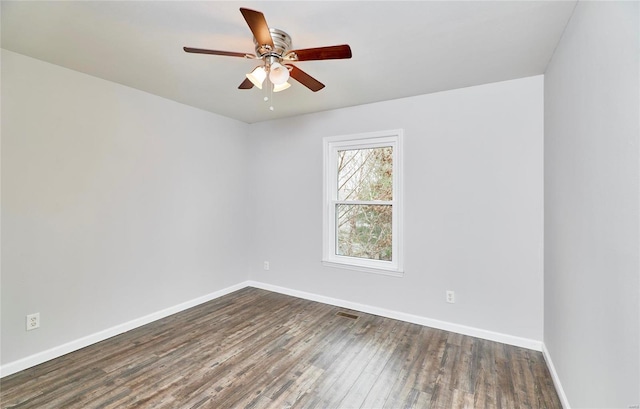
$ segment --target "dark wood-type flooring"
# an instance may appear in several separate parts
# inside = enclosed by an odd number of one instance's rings
[[[541,353],[529,350],[309,301],[253,288],[246,288],[236,292],[2,379],[0,400],[2,408],[131,408],[425,408],[440,409],[463,408],[562,408]],[[356,315],[357,318],[342,316],[339,312]]]

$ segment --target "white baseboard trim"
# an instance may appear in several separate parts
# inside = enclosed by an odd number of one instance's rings
[[[248,286],[248,282],[242,282],[231,286],[197,298],[162,310],[115,326],[47,350],[32,355],[0,366],[0,377],[7,376],[40,364],[45,362],[104,340],[163,318],[220,297]]]
[[[571,409],[566,395],[563,389],[561,384],[560,379],[557,373],[549,352],[547,349],[545,344],[543,342],[542,347],[543,347],[542,352],[546,363],[551,375],[552,379],[560,400],[563,409]]]
[[[539,341],[467,326],[410,314],[333,298],[320,295],[291,289],[255,281],[248,281],[247,285],[253,287],[314,301],[385,317],[457,333],[538,351],[542,351],[543,343]]]
[[[398,320],[453,332],[543,352],[543,342],[514,336],[410,314],[334,298],[254,281],[245,281],[209,294],[115,326],[64,344],[0,366],[0,378],[10,375],[96,343],[198,305],[223,296],[246,287],[253,287],[318,302]],[[557,376],[550,359],[547,360],[559,394],[565,406],[566,398],[559,385]],[[569,409],[568,403],[563,409]],[[549,358],[547,351],[545,358]]]

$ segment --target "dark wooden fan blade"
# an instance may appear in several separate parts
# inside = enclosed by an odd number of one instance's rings
[[[273,50],[274,44],[266,20],[262,12],[244,8],[240,8],[241,12],[259,45],[269,45]]]
[[[290,51],[289,53],[294,53],[298,57],[293,60],[302,61],[316,60],[337,59],[347,59],[352,57],[350,46],[345,44],[346,45],[341,45],[324,47],[304,49]]]
[[[319,91],[326,86],[315,79],[305,72],[296,67],[292,65],[287,66],[291,67],[290,76],[314,92]]]
[[[243,53],[214,50],[195,48],[187,47],[183,47],[184,51],[189,53],[193,53],[208,54],[225,56],[240,57],[245,57],[249,54]]]
[[[246,79],[242,82],[238,88],[241,89],[249,89],[253,88],[254,84],[247,78],[244,78]]]

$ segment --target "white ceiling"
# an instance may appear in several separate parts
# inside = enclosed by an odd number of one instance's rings
[[[2,0],[1,5],[1,39],[3,48],[249,123],[338,108],[542,74],[573,11],[575,1],[509,1],[505,2],[357,1],[245,1],[62,1],[40,2]],[[252,35],[240,12],[239,6],[262,11],[271,27],[286,31],[292,36],[294,49],[346,44],[352,47],[353,59],[299,62],[297,66],[325,84],[326,88],[315,94],[293,80],[292,88],[274,95],[275,111],[270,111],[260,89],[238,90],[238,86],[257,62],[241,58],[184,53],[182,46],[254,53]]]

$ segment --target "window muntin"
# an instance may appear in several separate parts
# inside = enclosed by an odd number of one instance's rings
[[[324,138],[325,171],[324,176],[324,241],[323,262],[328,265],[393,275],[402,275],[401,216],[401,130]]]

